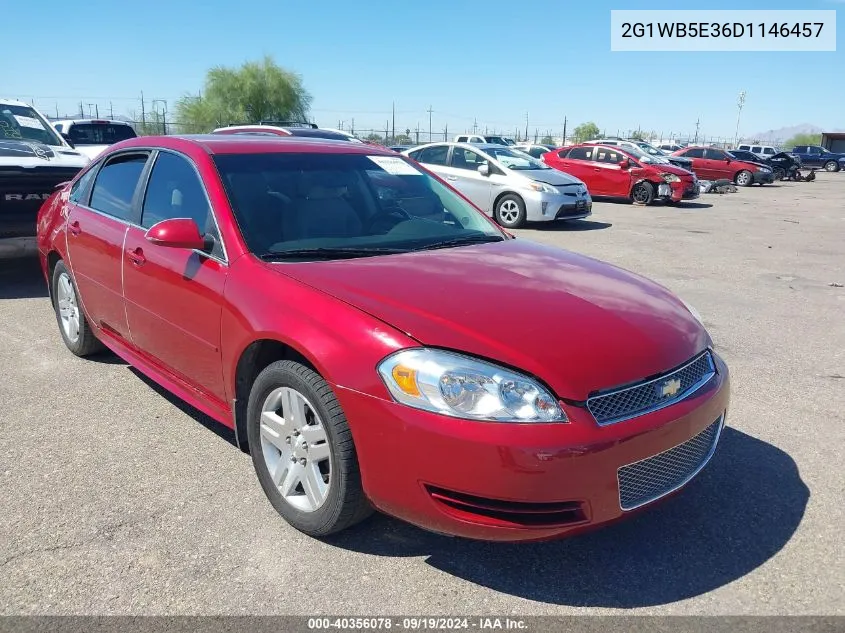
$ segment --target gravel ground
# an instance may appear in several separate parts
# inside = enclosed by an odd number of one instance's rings
[[[35,261],[0,261],[0,420],[0,613],[7,614],[543,614],[615,613],[686,614],[844,614],[842,453],[845,418],[845,291],[845,281],[845,174],[821,173],[815,183],[788,183],[702,197],[691,205],[638,208],[619,202],[598,202],[589,221],[517,231],[520,237],[569,248],[621,265],[663,283],[698,308],[732,371],[733,399],[723,443],[710,465],[683,494],[626,523],[569,540],[529,545],[495,545],[436,536],[380,515],[348,533],[322,543],[288,528],[263,498],[248,456],[236,450],[229,432],[154,386],[112,355],[80,361],[63,348]]]

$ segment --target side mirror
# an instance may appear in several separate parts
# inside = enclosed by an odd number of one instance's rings
[[[68,134],[64,133],[61,134],[61,135],[71,148],[75,148],[75,145]]]
[[[490,175],[491,173],[490,167],[488,163],[486,162],[485,162],[478,166],[477,171],[482,175],[486,177]]]
[[[619,167],[622,169],[628,169],[630,166],[630,162],[627,158],[618,162]]]
[[[178,248],[195,249],[205,251],[213,247],[212,238],[202,236],[194,219],[184,218],[174,218],[161,221],[154,225],[146,232],[145,237],[150,242],[159,246]]]

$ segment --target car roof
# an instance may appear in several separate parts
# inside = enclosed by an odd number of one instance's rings
[[[31,104],[21,101],[13,99],[0,98],[0,105],[7,105],[20,106],[27,107],[35,109]]]
[[[283,137],[214,134],[199,134],[195,135],[143,136],[122,141],[112,146],[113,149],[125,149],[134,147],[145,148],[158,148],[182,150],[189,146],[199,148],[209,154],[266,153],[338,153],[395,156],[394,152],[382,147],[360,143],[320,138],[310,138],[297,136]]]
[[[104,122],[110,124],[123,125],[130,126],[130,123],[124,121],[105,118],[76,118],[74,119],[55,119],[50,122],[54,124],[59,123],[100,123]]]

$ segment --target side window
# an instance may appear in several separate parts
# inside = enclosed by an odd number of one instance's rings
[[[589,147],[577,147],[572,149],[571,149],[566,157],[571,160],[579,160],[586,161],[593,160],[592,156],[593,152],[593,148]]]
[[[470,170],[477,170],[478,166],[487,161],[474,151],[457,147],[453,149],[450,166],[454,168]]]
[[[762,153],[765,155],[774,155],[775,153],[774,148],[770,147],[764,147]]]
[[[96,166],[92,166],[72,185],[69,196],[70,203],[79,204],[86,204],[88,194],[92,182],[97,171]]]
[[[748,145],[739,145],[738,150],[750,151],[750,146]]]
[[[756,154],[758,153],[762,153],[762,147],[760,146],[753,146],[751,150],[751,152]]]
[[[706,149],[706,153],[705,158],[712,160],[727,160],[728,158],[727,154],[723,151],[715,149]]]
[[[799,153],[806,153],[807,148],[805,147],[807,146],[796,146],[793,151]]]
[[[528,153],[533,157],[539,159],[546,153],[550,151],[545,148],[537,147],[529,149]]]
[[[593,159],[599,162],[616,164],[624,158],[624,156],[617,152],[600,147],[596,149],[596,158]]]
[[[58,132],[61,133],[62,133],[63,130],[62,125],[61,123],[54,123],[53,125]]]
[[[146,229],[163,220],[177,218],[189,218],[195,221],[201,233],[213,236],[216,242],[211,254],[223,258],[223,252],[219,236],[204,188],[196,171],[186,158],[169,152],[162,151],[158,155],[152,168],[142,208],[141,225]]]
[[[426,164],[441,165],[445,166],[447,162],[448,146],[444,145],[438,145],[436,146],[428,147],[421,150],[415,158],[418,162]]]
[[[458,136],[456,142],[467,142],[467,136]]]
[[[99,171],[93,188],[89,207],[122,220],[132,221],[132,201],[134,193],[148,157],[148,154],[124,154],[111,158]]]
[[[681,155],[690,158],[704,158],[704,148],[692,148]]]
[[[820,148],[816,146],[809,146],[808,150],[810,154],[821,154],[821,148]]]

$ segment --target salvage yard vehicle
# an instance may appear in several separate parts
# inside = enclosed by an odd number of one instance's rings
[[[43,115],[28,104],[19,101],[0,99],[0,257],[31,255],[36,253],[36,216],[43,202],[51,195],[58,184],[70,180],[89,162],[88,158],[72,148],[54,129]]]
[[[53,121],[52,123],[56,130],[78,151],[84,154],[90,159],[94,159],[105,149],[109,146],[120,141],[134,138],[138,135],[128,122],[105,119],[66,119]]]
[[[757,160],[762,162],[780,152],[781,150],[773,146],[763,145],[739,144],[736,149],[739,150],[749,152],[755,156]]]
[[[592,201],[586,185],[576,178],[556,171],[525,153],[499,144],[433,143],[402,152],[446,180],[480,209],[492,217],[504,228],[519,228],[529,221],[573,220],[588,217],[592,211]]]
[[[831,152],[822,146],[804,145],[794,147],[791,152],[799,157],[803,165],[810,167],[821,167],[830,172],[836,172],[841,169],[845,169],[845,154]]]
[[[512,147],[514,149],[525,153],[536,159],[541,159],[542,155],[557,148],[556,146],[548,144],[519,144]]]
[[[636,148],[583,144],[564,148],[545,154],[542,159],[548,165],[578,178],[585,183],[592,196],[603,196],[625,198],[639,204],[647,205],[658,199],[671,204],[699,197],[698,181],[693,173],[670,164],[654,162],[648,155]]]
[[[690,171],[692,170],[692,160],[680,156],[676,156],[655,147],[644,141],[633,139],[622,139],[614,138],[612,139],[600,139],[587,141],[586,143],[609,146],[618,146],[624,148],[633,148],[638,149],[650,157],[652,162],[659,163],[668,163]]]
[[[43,204],[38,221],[40,258],[62,341],[72,353],[85,357],[104,345],[158,384],[232,430],[239,446],[250,453],[258,479],[272,506],[295,528],[319,538],[365,520],[374,508],[434,531],[490,541],[535,540],[570,535],[620,519],[682,488],[703,469],[717,449],[729,401],[729,375],[697,313],[668,290],[637,275],[587,257],[509,235],[438,178],[407,158],[372,145],[229,135],[150,137],[120,142]]]
[[[460,143],[485,144],[494,144],[506,146],[514,145],[515,144],[512,140],[502,136],[488,135],[484,136],[480,135],[456,135],[453,142]]]
[[[780,152],[764,160],[760,160],[757,155],[751,152],[737,149],[726,152],[734,159],[749,162],[753,162],[771,168],[773,173],[773,179],[777,181],[786,179],[791,180],[795,180],[800,167],[800,162],[791,155],[785,152]]]
[[[699,178],[713,181],[723,179],[727,179],[739,186],[750,186],[754,184],[768,184],[774,181],[773,170],[769,167],[756,162],[750,162],[734,159],[724,150],[712,147],[688,147],[675,152],[674,155],[683,156],[693,160],[693,170]]]

